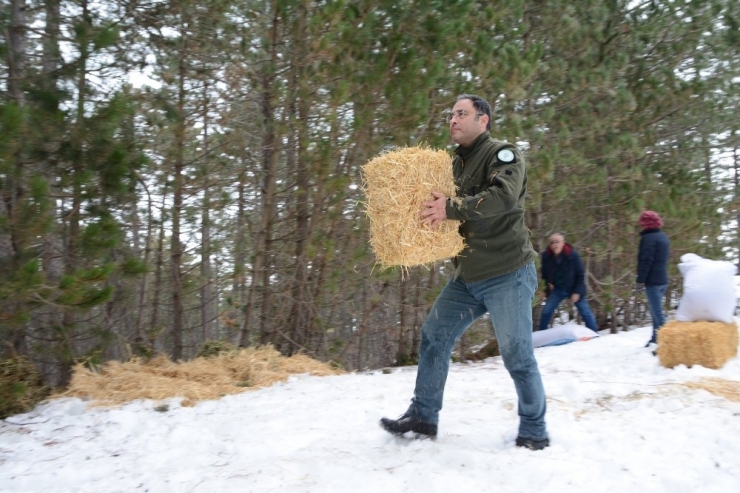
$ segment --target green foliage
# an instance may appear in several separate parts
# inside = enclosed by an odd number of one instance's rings
[[[332,338],[328,346],[327,352],[330,357],[335,357],[340,354],[345,346],[345,342],[338,338]]]
[[[114,247],[120,242],[122,233],[120,225],[115,219],[108,215],[103,215],[85,226],[81,239],[81,246],[83,254],[94,254],[102,250],[107,250]]]
[[[22,284],[26,290],[22,293],[14,293],[17,300],[19,294],[25,293],[28,298],[33,298],[36,291],[42,297],[61,307],[79,312],[88,310],[111,299],[114,287],[104,284],[116,266],[111,263],[85,269],[81,269],[73,273],[61,276],[55,290],[48,286],[42,286],[43,275],[38,268],[38,262],[31,262],[26,267],[26,272],[34,275],[29,275]],[[21,285],[15,282],[16,286]]]
[[[103,352],[99,346],[87,352],[86,354],[80,355],[74,358],[74,364],[82,364],[83,366],[91,371],[96,372],[105,361],[103,357]],[[103,338],[110,338],[110,333],[106,331],[106,333]],[[99,329],[95,331],[97,336],[102,332]],[[98,346],[106,345],[104,343]]]
[[[121,262],[118,267],[122,275],[128,277],[136,277],[149,271],[147,264],[141,259],[133,257],[128,257]]]
[[[80,270],[75,274],[78,280],[84,283],[97,282],[106,280],[113,270],[115,265],[109,263],[102,265]]]
[[[76,277],[69,275],[62,275],[59,282],[59,287],[64,290],[70,288],[74,285],[76,281]]]
[[[196,357],[202,357],[207,358],[221,355],[221,354],[233,352],[239,349],[236,345],[228,341],[211,340],[209,341],[205,341],[198,350]]]
[[[43,384],[40,372],[28,359],[23,356],[14,355],[0,360],[0,420],[15,414],[25,413],[31,410],[48,395],[48,390]]]
[[[80,286],[75,283],[72,285],[78,289],[70,289],[63,292],[59,295],[56,301],[61,305],[68,308],[83,311],[108,301],[111,297],[113,290],[112,286],[107,286],[100,288],[93,286],[84,285]]]
[[[21,107],[14,103],[0,104],[0,168],[4,173],[8,173],[12,167],[10,158],[17,149],[18,144],[20,144],[19,139],[23,134],[24,115]]]
[[[102,28],[97,32],[93,40],[93,45],[95,50],[100,50],[114,46],[118,40],[119,32],[118,26],[110,25]]]
[[[40,260],[34,259],[14,269],[8,268],[0,272],[0,334],[4,336],[5,329],[21,327],[30,320],[30,313],[23,304],[29,302],[42,283],[44,278],[40,268]]]

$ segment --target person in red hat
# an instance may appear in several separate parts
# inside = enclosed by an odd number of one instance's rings
[[[668,285],[667,265],[669,256],[670,242],[667,236],[660,229],[663,225],[663,220],[656,211],[646,210],[639,217],[639,224],[642,228],[637,260],[637,273],[635,291],[645,291],[652,320],[653,330],[651,339],[647,342],[646,347],[657,344],[657,336],[659,329],[665,324],[665,317],[662,306],[663,299]]]

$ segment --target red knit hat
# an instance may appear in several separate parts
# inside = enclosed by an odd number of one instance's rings
[[[642,213],[639,218],[639,222],[640,226],[644,229],[657,229],[663,226],[663,221],[658,213],[649,210]]]

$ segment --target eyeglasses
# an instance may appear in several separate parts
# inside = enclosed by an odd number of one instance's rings
[[[449,124],[451,122],[453,118],[458,118],[456,119],[461,120],[465,118],[469,113],[465,110],[458,110],[448,113],[445,120]],[[476,118],[483,115],[483,113],[477,112],[475,114]]]
[[[560,240],[551,240],[550,242],[549,240],[549,245],[553,245],[562,243],[562,241]]]

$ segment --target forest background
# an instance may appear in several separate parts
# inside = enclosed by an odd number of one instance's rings
[[[639,213],[649,208],[662,214],[671,244],[672,301],[681,287],[676,262],[686,252],[737,262],[740,245],[740,3],[730,0],[501,0],[0,0],[0,94],[0,335],[5,355],[24,355],[40,369],[47,386],[64,386],[76,361],[91,365],[159,351],[178,361],[194,358],[208,341],[225,341],[242,346],[271,344],[286,356],[298,352],[354,370],[414,362],[422,320],[450,271],[445,263],[401,271],[379,269],[368,243],[368,223],[363,204],[361,165],[394,146],[421,145],[452,149],[445,117],[459,93],[480,94],[493,104],[493,137],[517,143],[526,154],[529,177],[526,218],[535,248],[543,251],[550,232],[563,232],[584,258],[591,305],[602,328],[624,330],[639,316],[640,301],[633,296]]]

